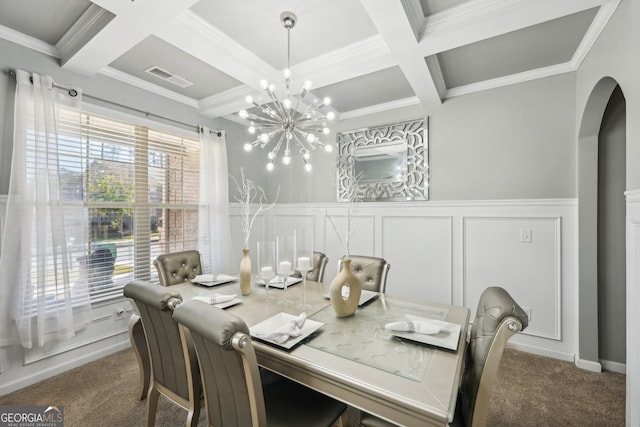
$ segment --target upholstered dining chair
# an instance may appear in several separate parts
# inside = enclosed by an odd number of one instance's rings
[[[186,425],[191,426],[197,425],[202,405],[202,390],[196,355],[192,344],[182,339],[178,325],[173,318],[173,310],[182,302],[182,298],[177,292],[150,282],[139,280],[135,280],[126,284],[124,288],[124,295],[134,301],[137,307],[145,333],[151,368],[150,383],[147,395],[147,427],[155,426],[155,421],[159,396],[161,394],[188,411]]]
[[[195,276],[203,273],[201,259],[199,251],[195,250],[187,250],[185,251],[175,252],[164,254],[157,256],[153,263],[158,273],[159,281],[162,286],[169,286],[192,281]]]
[[[328,257],[323,253],[318,251],[314,251],[313,256],[313,269],[308,271],[306,276],[307,280],[318,282],[323,282],[327,263],[328,263]],[[301,271],[295,271],[291,276],[298,277],[302,277]]]
[[[190,300],[180,305],[173,314],[174,318],[181,326],[181,332],[192,340],[199,362],[203,387],[208,426],[251,426],[255,427],[294,426],[341,426],[348,421],[346,405],[304,386],[263,369],[259,370],[248,328],[244,321],[235,315],[197,300]]]
[[[467,348],[465,369],[458,397],[455,415],[451,426],[481,427],[485,426],[491,393],[505,345],[511,336],[525,329],[528,325],[528,315],[513,299],[506,290],[500,287],[488,287],[483,292],[479,301]],[[393,425],[369,414],[362,414],[361,425],[368,427],[384,427]]]
[[[375,292],[385,293],[386,288],[386,282],[390,265],[384,258],[356,255],[350,255],[351,263],[351,268],[354,274],[360,279],[363,289]],[[341,271],[342,265],[341,260],[338,261],[338,271]]]

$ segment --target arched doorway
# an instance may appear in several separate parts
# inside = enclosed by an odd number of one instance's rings
[[[618,85],[614,79],[607,77],[602,79],[596,84],[587,101],[580,125],[578,136],[578,219],[579,251],[579,296],[578,300],[579,332],[579,345],[576,365],[582,368],[595,371],[601,371],[599,338],[598,263],[598,186],[599,138],[604,115],[612,95]],[[625,228],[625,220],[621,226]]]

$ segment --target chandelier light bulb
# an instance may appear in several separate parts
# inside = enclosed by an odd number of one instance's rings
[[[262,89],[265,90],[269,87],[269,84],[267,80],[263,79],[264,80],[260,80],[259,84]]]
[[[291,100],[287,98],[288,99],[284,99],[282,103],[286,110],[287,108],[287,110],[291,109],[292,105],[292,101]]]
[[[285,165],[289,165],[291,162],[290,150],[286,149],[288,150],[285,150],[282,160],[282,163]]]
[[[252,151],[252,147],[253,148],[251,143],[245,143],[243,147],[246,152]]]
[[[310,153],[306,150],[304,150],[302,154],[303,159],[308,160],[310,159]]]
[[[251,95],[247,95],[245,98],[245,100],[248,104],[252,104],[253,102],[253,97]]]
[[[329,106],[331,103],[331,98],[327,97],[326,96],[323,100],[323,104],[326,106]]]
[[[283,70],[283,74],[285,79],[289,79],[291,76],[291,70],[288,68],[287,68]]]
[[[275,159],[276,155],[274,152],[269,152],[267,156],[269,160],[271,160]]]
[[[238,114],[240,118],[245,119],[249,118],[248,117],[248,113],[247,111],[243,109],[244,110],[240,110]]]
[[[335,118],[335,113],[333,111],[329,111],[328,113],[327,111],[326,117],[329,121],[333,121]]]
[[[312,165],[310,163],[306,163],[304,167],[304,169],[308,172],[310,172],[312,169]]]
[[[258,136],[258,140],[264,144],[266,144],[268,141],[269,143],[269,135],[265,133],[263,133]]]
[[[268,171],[272,171],[274,169],[274,165],[273,162],[269,162],[268,164],[267,162],[266,168]]]
[[[312,144],[316,142],[316,136],[314,134],[310,133],[309,132],[306,136],[306,141],[310,144]]]
[[[324,127],[322,131],[322,132],[324,135],[328,135],[330,133],[330,129],[328,127]]]
[[[324,148],[327,153],[331,153],[333,150],[333,149],[332,145],[328,144],[324,146]]]
[[[275,93],[276,89],[276,86],[274,84],[270,84],[267,89],[270,93]]]
[[[308,91],[309,90],[310,90],[312,86],[312,82],[308,80],[306,80],[303,85],[303,89]]]
[[[248,127],[248,132],[251,134],[255,134],[256,130],[255,126],[252,125]]]

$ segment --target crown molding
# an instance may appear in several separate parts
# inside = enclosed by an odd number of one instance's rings
[[[375,105],[363,108],[340,113],[340,120],[344,120],[383,112],[395,109],[407,107],[420,104],[418,97],[410,97],[385,103]]]
[[[550,66],[497,78],[448,89],[446,93],[446,98],[450,98],[482,91],[511,85],[553,76],[576,71],[575,67],[570,61],[566,63]]]
[[[0,38],[49,56],[56,58],[60,58],[56,47],[48,43],[6,27],[1,25],[0,26]]]
[[[581,41],[573,56],[571,61],[575,68],[577,70],[584,60],[597,39],[606,26],[606,25],[620,3],[620,0],[615,0],[608,3],[604,4],[599,8],[598,12],[594,18],[592,23]]]

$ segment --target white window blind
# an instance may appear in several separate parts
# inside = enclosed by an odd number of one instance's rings
[[[157,274],[151,263],[158,254],[196,248],[197,243],[200,149],[199,140],[97,115],[65,110],[61,113],[59,132],[60,140],[60,165],[64,175],[61,184],[64,208],[70,210],[82,209],[86,220],[65,224],[71,267],[70,274],[72,283],[83,283],[89,286],[92,302],[123,294],[121,288],[131,279],[157,280]],[[33,268],[37,268],[38,260],[33,258]]]

